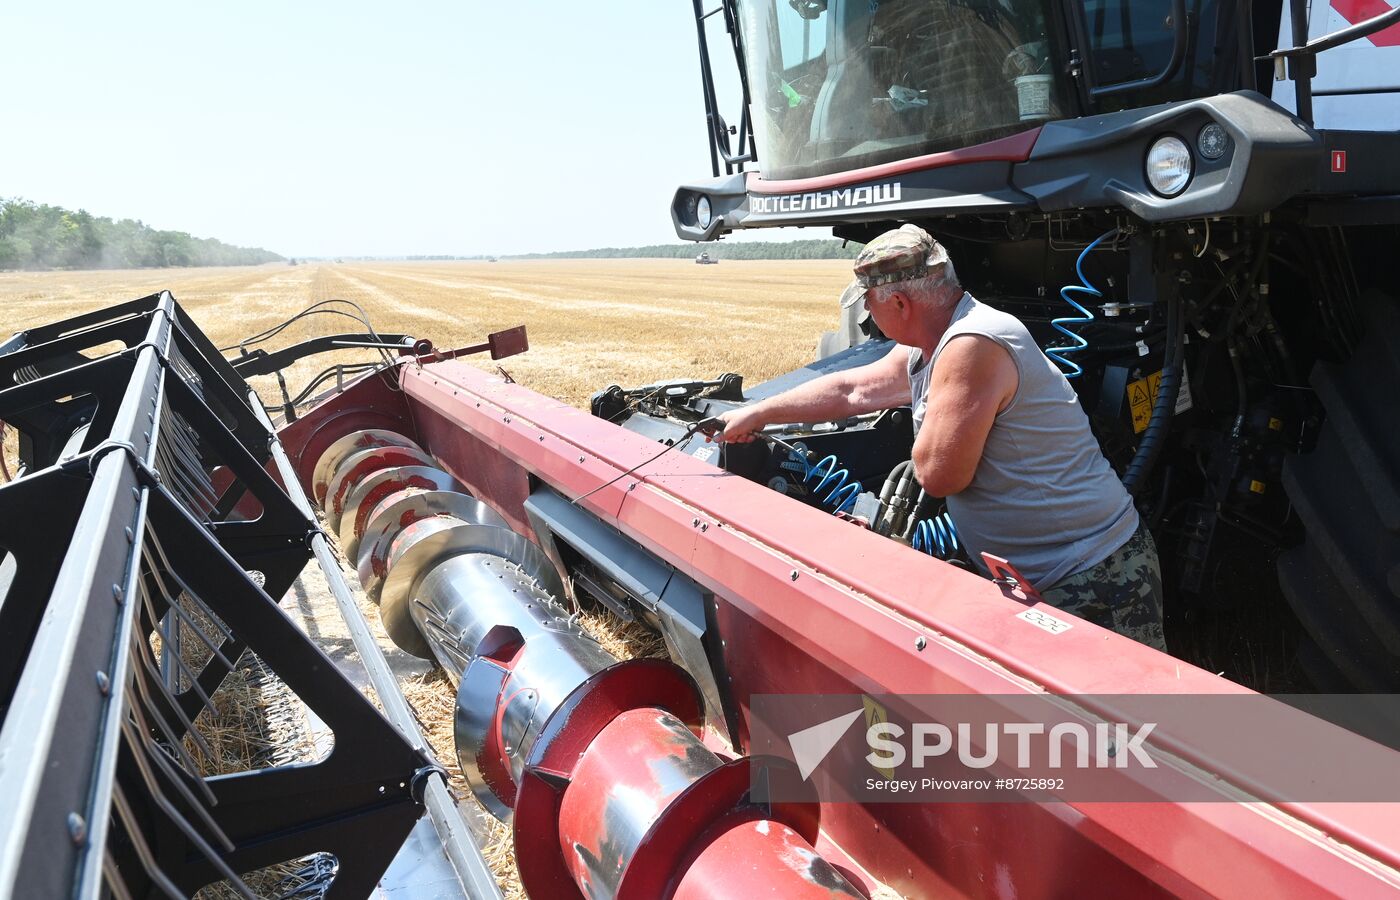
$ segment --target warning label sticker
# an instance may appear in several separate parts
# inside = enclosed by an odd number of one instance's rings
[[[1163,373],[1159,371],[1144,378],[1130,383],[1127,387],[1127,394],[1135,433],[1142,433],[1150,422],[1152,410]],[[1182,378],[1173,414],[1179,414],[1192,408],[1192,401],[1187,373],[1183,364]]]

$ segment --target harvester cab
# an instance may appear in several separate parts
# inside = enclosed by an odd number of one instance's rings
[[[1397,239],[1400,142],[1400,9],[1321,0],[1270,2],[1095,0],[727,0],[711,11],[695,3],[712,172],[677,189],[670,212],[679,237],[708,242],[735,230],[780,226],[829,227],[836,237],[859,243],[903,222],[917,223],[946,244],[970,293],[1018,316],[1071,380],[1106,455],[1128,484],[1162,551],[1173,652],[1259,688],[1320,687],[1393,690],[1400,686],[1400,585],[1391,568],[1400,556],[1400,514],[1385,499],[1400,489],[1400,461],[1382,423],[1397,381],[1397,278],[1386,258]],[[749,401],[833,368],[871,360],[858,345],[883,338],[856,303],[820,341],[818,363],[744,394]],[[899,475],[861,445],[831,449],[843,469],[876,486]],[[738,469],[784,491],[793,485],[776,457]],[[830,443],[866,424],[820,423],[815,431],[788,437]],[[951,531],[933,552],[953,556]],[[738,106],[720,101],[728,86]]]
[[[725,124],[706,30],[714,20],[696,4],[714,181],[678,190],[672,213],[680,235],[706,241],[736,228],[782,225],[851,225],[923,216],[1101,207],[1124,209],[1149,222],[1269,209],[1300,193],[1377,193],[1375,182],[1322,180],[1309,168],[1264,196],[1238,189],[1259,178],[1258,142],[1278,143],[1270,128],[1295,133],[1295,151],[1316,150],[1314,126],[1385,135],[1400,123],[1389,89],[1396,66],[1393,11],[1363,22],[1355,4],[1308,3],[1148,2],[1093,0],[959,3],[942,0],[896,0],[889,2],[729,0],[721,6],[737,66],[738,126]],[[1076,184],[1062,184],[1049,160],[1071,159],[1081,173]],[[1158,137],[1177,138],[1148,157]],[[1230,110],[1208,116],[1223,101]]]

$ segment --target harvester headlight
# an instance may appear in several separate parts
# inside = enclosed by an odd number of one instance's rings
[[[707,196],[700,195],[696,203],[696,214],[697,224],[700,229],[708,229],[712,221],[712,211],[710,202]]]
[[[1167,135],[1154,142],[1146,156],[1146,173],[1148,181],[1153,190],[1165,197],[1171,197],[1181,193],[1189,182],[1192,170],[1192,160],[1190,151],[1186,144],[1177,136]]]
[[[1211,160],[1219,159],[1224,153],[1227,148],[1229,139],[1225,130],[1219,123],[1211,122],[1202,128],[1198,136],[1197,147],[1202,156]]]

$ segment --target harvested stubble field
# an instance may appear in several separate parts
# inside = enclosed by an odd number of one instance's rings
[[[428,337],[440,348],[479,342],[489,332],[525,323],[533,349],[504,364],[516,381],[575,405],[586,406],[588,395],[613,383],[632,386],[667,377],[713,377],[732,370],[754,383],[809,361],[820,331],[834,327],[839,293],[849,279],[849,261],[728,261],[716,266],[698,266],[688,260],[651,259],[409,263],[403,262],[285,265],[242,268],[22,273],[0,273],[0,308],[10,332],[168,288],[218,346],[226,346],[273,326],[313,302],[331,298],[351,299],[364,307],[378,330]],[[359,326],[347,319],[315,315],[296,324],[266,345],[269,349],[329,331],[354,331]],[[366,357],[348,350],[342,359],[322,357],[300,363],[286,374],[294,391],[311,375],[333,362]],[[257,385],[270,402],[276,397],[275,381]]]
[[[586,406],[590,393],[615,383],[631,387],[670,377],[711,377],[739,371],[751,385],[810,361],[819,332],[835,325],[838,295],[849,279],[850,261],[727,261],[719,266],[697,266],[689,260],[573,260],[565,261],[306,264],[240,268],[26,273],[0,273],[1,331],[14,332],[168,288],[217,346],[225,347],[277,325],[309,304],[335,297],[361,304],[378,330],[430,338],[440,348],[480,342],[488,332],[523,324],[529,329],[531,351],[502,362],[517,382],[575,405]],[[459,796],[466,794],[451,745],[453,692],[447,679],[437,672],[402,685]],[[661,653],[655,637],[600,613],[583,616],[582,625],[619,657]],[[508,900],[523,899],[506,826],[487,822],[482,837],[488,859]],[[320,315],[301,320],[264,345],[269,350],[329,332],[361,330],[351,319]],[[298,363],[285,374],[293,393],[328,364],[373,359],[367,350],[337,352]],[[337,625],[320,616],[337,617],[327,596],[311,612],[311,630],[336,658],[348,651]],[[271,376],[254,380],[267,403],[277,404],[277,382]],[[13,470],[16,443],[12,432],[5,436],[5,458]],[[229,722],[248,720],[254,709],[231,709]],[[274,883],[286,873],[277,867],[259,882]],[[470,358],[475,365],[494,370],[490,359]],[[203,896],[224,896],[215,886]]]

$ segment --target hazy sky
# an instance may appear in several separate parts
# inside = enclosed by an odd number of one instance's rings
[[[623,0],[602,4],[548,0],[371,3],[349,2],[52,2],[13,0],[0,9],[0,196],[16,196],[297,256],[508,253],[676,241],[667,209],[676,184],[709,174],[692,6],[687,0]]]

